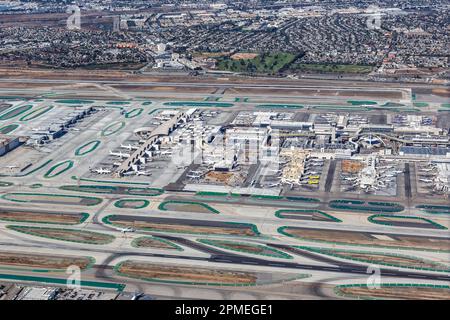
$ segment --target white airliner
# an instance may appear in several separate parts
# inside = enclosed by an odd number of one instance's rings
[[[420,171],[427,172],[431,172],[435,170],[435,168],[421,168]]]
[[[121,144],[120,147],[120,148],[130,150],[130,151],[132,150],[136,150],[139,148],[130,144],[129,145],[125,145]]]
[[[109,153],[110,155],[122,158],[128,158],[132,155],[124,153],[120,152],[116,152],[110,151]]]
[[[123,233],[131,232],[135,232],[136,231],[135,229],[131,227],[126,227],[128,228],[117,228],[115,229]]]
[[[111,171],[107,169],[99,168],[101,169],[96,169],[92,171],[99,174],[107,174],[111,173]]]
[[[136,176],[141,176],[141,175],[145,176],[149,176],[152,174],[146,171],[137,171],[135,172]]]

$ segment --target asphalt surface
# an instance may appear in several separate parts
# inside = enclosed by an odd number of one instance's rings
[[[405,164],[404,177],[405,195],[405,197],[410,198],[412,198],[411,182],[410,169],[410,164],[408,163]]]
[[[325,192],[329,192],[328,193],[331,191],[334,175],[336,168],[336,160],[332,160],[330,163],[325,186]]]

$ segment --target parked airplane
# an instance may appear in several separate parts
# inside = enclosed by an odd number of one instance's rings
[[[112,172],[111,170],[101,168],[99,169],[94,169],[93,172],[100,174],[108,174]]]
[[[130,144],[129,145],[125,145],[121,144],[120,147],[120,148],[129,150],[132,151],[130,150],[135,150],[139,149],[139,148]]]
[[[269,185],[266,187],[271,188],[279,186],[280,183],[274,183]]]
[[[126,158],[125,159],[130,157],[132,155],[120,152],[116,152],[110,151],[109,153],[110,155],[122,158]]]
[[[140,175],[147,176],[151,176],[151,173],[146,171],[137,171],[134,173],[138,176],[142,176]]]
[[[431,172],[436,170],[436,168],[422,168],[418,170],[421,170],[419,171],[427,172]]]

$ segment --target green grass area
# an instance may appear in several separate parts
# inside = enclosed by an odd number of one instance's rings
[[[429,105],[428,103],[424,102],[414,102],[413,105],[414,107],[423,108],[428,107]]]
[[[142,113],[144,109],[142,108],[136,108],[126,113],[125,114],[125,118],[131,119],[137,117],[142,114]]]
[[[108,105],[120,106],[124,105],[128,105],[131,103],[127,101],[112,101],[105,103]]]
[[[303,197],[297,196],[286,196],[286,200],[291,201],[309,202],[313,202],[316,203],[320,202],[320,200],[316,198]]]
[[[248,59],[234,60],[229,57],[221,57],[217,58],[217,69],[224,71],[228,71],[246,73],[277,73],[288,67],[297,57],[297,55],[289,53],[278,52],[276,53],[263,53],[252,59]]]
[[[202,191],[198,191],[200,192],[196,192],[196,196],[226,196],[230,194],[226,192],[216,192]]]
[[[198,239],[199,242],[224,249],[234,251],[271,257],[288,259],[292,259],[293,257],[286,253],[271,247],[264,245],[249,243],[231,241],[223,240]],[[238,247],[241,246],[241,248]]]
[[[299,63],[295,63],[289,68],[292,70],[296,70],[309,72],[328,73],[355,73],[362,74],[371,72],[373,68],[372,66],[362,65],[337,64],[313,64]]]
[[[66,202],[60,204],[72,205],[89,206],[94,206],[100,204],[103,200],[100,198],[85,196],[79,196],[55,194],[33,193],[14,192],[12,193],[7,193],[0,196],[2,199],[14,202],[25,203],[49,203],[59,200],[64,201],[64,199],[78,199],[80,203]],[[31,200],[26,197],[39,197],[43,198],[42,201],[36,200]],[[83,200],[85,200],[89,203],[82,203]]]
[[[58,176],[69,170],[74,166],[74,162],[71,160],[67,160],[57,164],[52,167],[44,174],[44,178],[53,178]]]
[[[82,145],[75,150],[75,155],[78,156],[83,156],[95,150],[99,146],[101,142],[98,140],[94,140]]]
[[[0,128],[0,134],[7,134],[11,133],[19,127],[19,124],[9,124],[11,125],[7,125]]]
[[[339,200],[334,200],[329,203],[337,203],[354,204],[361,204],[361,205],[365,203],[365,201],[357,200],[337,199]]]
[[[252,200],[253,199],[262,200],[283,200],[284,198],[283,196],[269,195],[251,195]]]
[[[405,216],[381,214],[377,214],[369,217],[368,220],[370,222],[376,224],[392,226],[396,226],[394,221],[380,221],[376,219],[381,218],[393,218],[397,219],[401,221],[403,219],[407,220],[411,219],[414,220],[427,222],[429,224],[433,225],[435,229],[447,230],[448,228],[429,219],[421,217],[413,216]],[[408,227],[410,226],[406,226],[404,227]]]
[[[48,112],[54,108],[53,106],[46,106],[32,111],[23,116],[18,120],[21,121],[28,121],[33,120],[39,117]]]
[[[85,104],[91,104],[95,102],[90,100],[71,99],[65,99],[63,100],[56,100],[55,103],[64,104],[74,104],[78,105]]]
[[[150,203],[150,201],[142,199],[123,199],[116,201],[114,204],[115,207],[123,209],[125,208],[134,209],[139,209],[146,208]],[[129,204],[135,204],[133,205],[128,207]]]
[[[33,108],[33,106],[31,105],[26,105],[22,106],[16,107],[11,110],[8,109],[6,112],[0,115],[0,121],[8,120],[18,116]]]
[[[350,104],[354,106],[363,105],[377,105],[377,102],[373,101],[366,101],[352,100],[348,100],[350,101],[346,101]]]
[[[354,200],[334,200],[329,202],[329,207],[334,209],[338,209],[346,211],[372,212],[383,212],[392,213],[404,211],[405,207],[397,203],[392,203],[390,204],[386,203],[370,202],[366,204],[364,201]]]
[[[39,237],[63,241],[88,244],[101,245],[108,244],[115,240],[114,236],[107,234],[90,231],[71,229],[52,228],[46,227],[34,227],[26,226],[8,225],[7,228],[11,230]],[[52,231],[60,235],[51,235]],[[46,231],[50,234],[45,234]]]
[[[443,108],[450,108],[450,103],[445,103],[440,106]]]
[[[26,101],[26,98],[17,96],[0,96],[0,100],[15,100]]]
[[[0,279],[12,281],[28,282],[39,283],[45,283],[62,285],[66,286],[68,281],[66,277],[62,278],[58,278],[42,277],[23,275],[5,274],[0,274]],[[125,284],[112,283],[93,281],[85,281],[80,281],[80,286],[85,287],[91,287],[107,289],[112,289],[116,290],[120,292],[125,288]]]
[[[101,136],[108,136],[112,135],[116,133],[125,127],[126,123],[124,122],[113,122],[104,128],[101,132]]]
[[[329,248],[322,248],[303,246],[294,246],[297,248],[308,251],[321,254],[352,261],[356,261],[371,264],[381,265],[393,267],[397,267],[420,270],[424,270],[442,272],[449,272],[450,268],[442,264],[433,261],[420,258],[412,256],[402,254],[379,252],[349,250]],[[394,262],[390,263],[386,262],[384,256],[404,258],[413,260],[417,261],[418,264],[422,263],[426,263],[435,266],[435,268],[414,266],[409,266]],[[354,257],[346,256],[345,253],[367,254],[372,260],[367,259],[360,257]]]
[[[419,205],[415,207],[425,212],[433,214],[450,214],[450,206],[431,205]]]
[[[96,185],[66,185],[59,187],[59,189],[69,191],[90,193],[105,194],[124,194],[138,196],[158,196],[162,194],[164,190],[157,188],[151,188],[129,187],[130,186],[124,187],[120,186]]]
[[[294,219],[289,217],[284,216],[284,214],[291,215],[297,213],[310,213],[311,215],[316,214],[325,218],[332,222],[337,222],[339,223],[343,221],[333,216],[322,211],[317,210],[313,209],[300,209],[296,210],[286,209],[281,209],[283,210],[278,210],[275,212],[275,216],[282,219]],[[319,221],[321,220],[317,220],[315,221]],[[311,220],[313,220],[312,217]]]
[[[184,201],[168,200],[170,201],[165,201],[159,204],[158,209],[163,211],[167,211],[170,209],[167,209],[167,205],[174,204],[187,205],[191,205],[198,206],[202,207],[215,214],[219,214],[220,212],[212,207],[205,203],[192,201]],[[177,211],[179,210],[174,210]]]

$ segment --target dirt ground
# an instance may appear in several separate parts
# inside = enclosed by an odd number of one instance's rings
[[[395,256],[379,253],[369,253],[347,252],[339,252],[335,253],[342,257],[358,259],[371,261],[371,263],[375,263],[379,262],[391,264],[395,264],[410,267],[427,268],[431,268],[439,270],[446,270],[450,269],[447,266],[436,263],[429,261],[425,261],[418,259],[400,256]]]
[[[253,59],[257,57],[260,54],[254,53],[237,53],[233,55],[230,58],[233,60],[249,59]]]
[[[87,267],[90,262],[90,259],[83,257],[66,257],[60,256],[38,255],[16,253],[8,252],[9,253],[0,252],[0,265],[5,265],[9,266],[22,267],[43,268],[50,269],[65,269],[71,265],[75,265],[83,269]]]
[[[364,165],[363,163],[359,161],[349,160],[343,160],[342,163],[342,171],[346,173],[356,173],[360,172]]]
[[[119,272],[135,277],[156,279],[163,280],[173,280],[199,282],[222,283],[239,284],[251,284],[255,283],[257,278],[255,274],[244,272],[240,272],[194,267],[170,266],[164,265],[127,261],[119,267]]]
[[[205,213],[211,213],[211,211],[201,205],[197,204],[193,204],[173,203],[169,203],[165,205],[165,208],[170,211],[192,212]]]
[[[79,223],[83,216],[82,214],[74,214],[52,213],[28,212],[17,211],[1,212],[0,210],[0,220],[3,219],[7,220],[20,221],[47,223],[77,224]]]
[[[379,289],[370,289],[365,286],[362,287],[340,288],[339,291],[345,294],[349,294],[357,296],[363,296],[367,297],[402,300],[405,299],[438,300],[450,300],[450,290],[448,289],[427,288],[423,287],[382,287]]]
[[[175,250],[176,248],[165,242],[159,240],[148,237],[143,237],[139,239],[138,238],[135,245],[138,247],[147,248],[166,249],[170,249]]]
[[[223,246],[238,250],[242,250],[254,253],[262,253],[265,251],[263,247],[256,246],[243,244],[241,243],[220,242],[219,242],[217,242],[217,244]]]
[[[286,228],[285,232],[296,237],[300,237],[307,240],[317,240],[331,242],[337,242],[350,244],[383,246],[390,247],[411,247],[430,250],[441,250],[446,251],[450,250],[450,239],[437,239],[422,237],[403,235],[390,236],[389,239],[383,239],[384,235],[372,235],[368,233],[322,229],[318,230],[312,229],[304,229]]]
[[[85,242],[95,244],[102,244],[111,242],[114,237],[109,235],[85,231],[46,228],[20,227],[22,228],[11,228],[14,230],[21,232],[25,232],[33,235],[45,237],[54,238],[60,240],[80,242]]]
[[[425,220],[411,218],[387,217],[381,216],[383,217],[376,217],[376,221],[387,222],[395,222],[406,223],[425,224],[429,224],[429,222]]]
[[[147,229],[161,231],[171,232],[192,233],[218,234],[222,235],[224,234],[228,235],[249,236],[257,236],[250,227],[244,228],[234,228],[218,227],[210,226],[212,227],[200,226],[181,225],[173,224],[162,224],[144,221],[128,221],[114,220],[113,223],[124,227],[131,227],[139,229]]]

